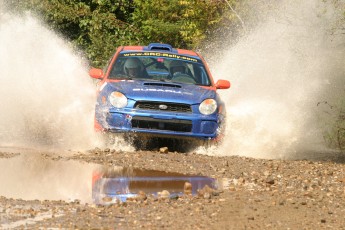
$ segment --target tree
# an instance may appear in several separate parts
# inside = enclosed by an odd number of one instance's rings
[[[139,33],[141,41],[148,43],[153,41],[157,42],[168,43],[176,47],[194,49],[206,38],[206,30],[215,25],[220,21],[223,12],[226,7],[226,2],[218,0],[202,0],[138,0],[134,0],[135,6],[133,14],[133,22],[136,27],[140,29],[141,33]]]
[[[17,4],[17,7],[31,10],[41,15],[48,25],[53,29],[61,34],[86,54],[92,65],[99,67],[104,65],[117,46],[129,44],[138,43],[138,39],[133,35],[137,33],[135,28],[130,24],[131,20],[131,14],[133,11],[133,5],[131,0],[55,0],[26,0]]]
[[[17,1],[11,0],[11,4],[22,10],[31,10],[39,14],[51,28],[60,33],[77,47],[84,52],[92,65],[96,67],[100,67],[104,65],[117,46],[133,44],[145,45],[152,42],[156,42],[169,43],[175,47],[193,49],[198,48],[208,35],[208,32],[218,25],[222,19],[224,12],[229,11],[228,4],[236,1],[234,0],[229,1],[219,0],[29,0]]]

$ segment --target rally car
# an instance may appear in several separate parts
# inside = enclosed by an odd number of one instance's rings
[[[144,136],[180,139],[187,138],[191,140],[209,140],[216,141],[220,139],[224,131],[225,119],[225,107],[216,90],[230,88],[230,82],[226,80],[220,80],[214,82],[206,63],[200,54],[189,50],[173,48],[170,44],[151,43],[147,46],[120,46],[104,69],[92,68],[89,73],[91,77],[99,80],[97,87],[97,100],[95,108],[95,117],[94,126],[96,130],[104,132],[133,134],[140,138]]]

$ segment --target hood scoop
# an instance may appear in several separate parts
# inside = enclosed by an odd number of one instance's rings
[[[181,87],[180,85],[165,83],[155,82],[151,82],[149,83],[144,83],[144,86],[157,86],[166,87],[177,88],[181,88]]]

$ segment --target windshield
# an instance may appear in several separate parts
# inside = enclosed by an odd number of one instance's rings
[[[181,83],[201,85],[206,86],[210,86],[211,83],[204,66],[200,60],[184,56],[164,53],[152,52],[142,52],[138,53],[128,53],[120,54],[112,68],[108,77],[110,79],[129,79],[127,80],[139,79],[163,81]]]

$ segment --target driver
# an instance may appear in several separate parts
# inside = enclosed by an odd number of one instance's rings
[[[179,73],[185,74],[188,74],[188,69],[187,65],[183,62],[178,60],[174,60],[170,63],[169,68],[169,69],[171,76],[175,76],[173,75]]]
[[[142,78],[144,77],[143,70],[143,65],[139,59],[137,58],[128,58],[125,63],[124,66],[124,71],[127,76],[131,78]]]

